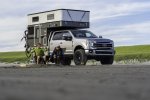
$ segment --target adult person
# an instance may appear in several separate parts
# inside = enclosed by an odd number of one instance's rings
[[[44,59],[46,64],[48,64],[48,63],[50,59],[50,55],[48,47],[45,47],[44,50]]]
[[[44,55],[44,51],[42,47],[41,43],[37,43],[37,47],[34,49],[36,62],[38,64],[42,64],[40,63],[45,64],[44,57],[43,59]]]
[[[51,58],[52,62],[53,60],[55,64],[61,64],[64,59],[63,58],[64,54],[63,53],[63,49],[59,46],[55,47],[55,48],[52,53]]]

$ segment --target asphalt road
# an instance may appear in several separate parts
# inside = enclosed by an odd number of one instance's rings
[[[7,67],[5,66],[0,68],[0,100],[150,100],[150,66],[148,65],[123,65],[101,66],[103,65],[97,66],[55,66],[51,65],[45,66],[33,65],[35,66],[28,66],[28,68],[21,68],[13,66],[11,67]]]

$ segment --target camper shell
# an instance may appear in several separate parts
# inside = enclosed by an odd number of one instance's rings
[[[51,31],[53,30],[70,29],[78,29],[89,28],[90,26],[89,19],[90,11],[81,10],[63,9],[57,9],[55,10],[47,11],[36,13],[28,14],[28,43],[31,47],[35,46],[38,42],[42,43],[44,45],[48,45],[47,40],[49,36]]]

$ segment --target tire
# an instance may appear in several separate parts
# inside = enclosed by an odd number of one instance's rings
[[[62,63],[62,65],[71,65],[71,58],[69,58],[65,57]]]
[[[106,57],[102,57],[102,59],[100,61],[102,65],[112,65],[114,60],[114,56],[104,56]]]
[[[75,65],[86,65],[87,59],[87,57],[84,50],[83,49],[79,49],[75,51],[74,56],[73,55]]]

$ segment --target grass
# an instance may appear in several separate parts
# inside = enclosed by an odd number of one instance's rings
[[[146,61],[150,61],[150,45],[139,45],[137,46],[128,46],[116,47],[115,50],[116,50],[115,61],[119,62],[120,61],[136,60],[141,62]],[[7,63],[16,62],[26,62],[27,60],[27,58],[24,52],[22,51],[18,52],[0,52],[0,62],[9,62]]]
[[[150,61],[150,45],[139,45],[135,46],[128,46],[116,47],[115,50],[116,50],[115,61],[131,60],[137,60],[141,62],[146,61]]]
[[[15,62],[26,62],[27,61],[27,57],[26,57],[24,52],[20,51],[21,52],[0,52],[0,62],[6,62],[10,63]]]

